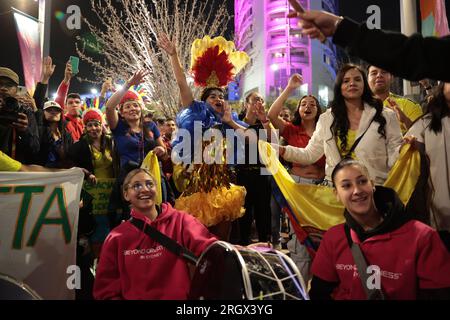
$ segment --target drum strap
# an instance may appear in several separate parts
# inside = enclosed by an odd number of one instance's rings
[[[381,288],[377,289],[378,288],[369,288],[368,283],[367,264],[363,253],[359,245],[353,242],[351,238],[350,229],[346,223],[344,227],[349,246],[350,246],[353,258],[357,268],[363,288],[367,296],[367,300],[385,300],[385,296]]]
[[[178,256],[182,257],[191,263],[196,264],[198,259],[191,251],[186,248],[182,246],[174,240],[165,235],[150,225],[139,219],[133,217],[128,220],[136,227],[136,228],[143,232],[151,238],[159,243],[173,253]]]

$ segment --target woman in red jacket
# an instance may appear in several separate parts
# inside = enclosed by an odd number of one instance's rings
[[[367,168],[357,161],[350,159],[345,159],[336,166],[331,175],[337,197],[345,206],[344,215],[346,222],[330,229],[325,233],[312,266],[313,276],[310,293],[311,299],[362,300],[368,299],[350,248],[350,243],[359,245],[368,266],[367,271],[368,279],[365,285],[378,285],[387,300],[409,300],[421,298],[450,298],[450,256],[436,231],[430,227],[418,221],[410,219],[406,214],[402,203],[395,192],[391,189],[375,185],[370,179]]]
[[[94,285],[94,298],[99,299],[149,299],[170,299],[181,300],[186,299],[190,286],[190,279],[188,267],[185,260],[170,251],[135,226],[130,221],[126,221],[111,231],[104,243]],[[127,174],[123,184],[123,198],[131,204],[131,217],[143,221],[177,242],[198,256],[211,244],[217,240],[197,219],[186,213],[176,210],[169,204],[163,203],[160,207],[155,204],[156,191],[155,180],[151,174],[145,169],[136,169]]]

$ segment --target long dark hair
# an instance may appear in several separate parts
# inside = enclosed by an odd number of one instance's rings
[[[152,138],[152,134],[150,133],[150,129],[145,125],[144,120],[145,116],[144,113],[143,108],[141,108],[140,121],[139,125],[142,130],[143,134],[143,138],[151,139]],[[133,133],[127,121],[122,117],[120,113],[119,114],[119,119],[122,119],[126,126],[128,126],[129,130],[128,131],[129,135],[132,135]],[[123,103],[119,105],[119,110],[121,111],[124,105],[124,103]],[[140,104],[142,104],[138,101],[135,101]]]
[[[431,99],[426,106],[426,111],[425,116],[432,119],[428,129],[432,130],[436,134],[442,131],[442,124],[441,120],[446,116],[450,116],[450,109],[444,95],[444,88],[445,82],[440,82],[438,86],[434,90]]]
[[[378,133],[384,138],[386,138],[385,130],[386,120],[382,114],[383,108],[383,102],[374,96],[369,87],[366,74],[362,68],[353,64],[346,64],[342,66],[337,75],[334,90],[334,99],[330,102],[331,110],[334,118],[330,128],[334,137],[338,136],[341,140],[341,144],[340,146],[342,150],[347,150],[347,136],[350,125],[347,114],[347,110],[341,88],[345,74],[351,69],[355,69],[361,73],[363,80],[364,87],[362,97],[363,102],[376,109],[376,113],[374,117],[375,122],[379,123]]]
[[[70,133],[67,129],[67,122],[64,118],[64,113],[61,109],[61,116],[57,124],[58,130],[61,135],[61,147],[57,151],[60,158],[58,162],[57,167],[64,168],[69,168],[67,161],[67,157],[69,150],[69,148],[73,143],[72,137]],[[43,155],[51,149],[52,141],[52,130],[50,124],[45,115],[45,111],[43,109],[42,114],[42,121],[40,126],[39,124],[39,132],[41,148],[40,153],[40,157],[42,156],[46,158],[38,160],[43,162],[38,164],[40,164],[45,166],[46,164],[47,155]]]
[[[69,138],[70,134],[67,128],[67,122],[64,118],[64,113],[62,109],[60,111],[61,114],[60,119],[58,122],[57,127],[61,136],[62,146],[61,150],[60,148],[61,153],[60,155],[63,160],[66,156],[68,151],[68,146],[74,142]],[[43,118],[42,125],[44,129],[48,144],[49,142],[50,144],[50,139],[52,135],[50,124],[45,115],[45,111],[43,111]]]
[[[294,116],[294,118],[291,123],[297,126],[301,126],[301,123],[302,119],[299,113],[299,111],[302,100],[306,98],[307,97],[311,97],[315,100],[316,104],[317,114],[316,112],[315,122],[317,125],[317,122],[322,112],[321,106],[317,98],[313,95],[305,95],[299,100]]]
[[[102,124],[102,132],[100,138],[100,152],[104,155],[105,155],[105,151],[107,147],[106,138],[106,133],[104,128]],[[90,146],[91,145],[92,145],[94,141],[92,139],[86,131],[85,136],[85,138]]]

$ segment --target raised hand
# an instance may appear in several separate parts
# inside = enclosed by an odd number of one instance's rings
[[[410,120],[409,119],[399,107],[397,103],[392,99],[391,98],[387,98],[388,104],[387,106],[395,112],[399,121],[400,122],[406,124],[410,122]]]
[[[67,83],[69,82],[72,76],[72,67],[70,62],[69,60],[66,64],[66,66],[64,76],[64,82]]]
[[[103,82],[101,92],[101,96],[105,96],[107,92],[112,90],[113,86],[112,83],[112,79],[110,78],[108,78]]]
[[[287,87],[291,89],[296,89],[300,87],[303,83],[303,78],[300,74],[294,73],[290,78]]]
[[[231,106],[226,102],[224,102],[224,112],[221,120],[222,120],[223,123],[229,123],[233,121],[232,119]]]
[[[144,69],[141,69],[134,73],[132,77],[127,81],[127,84],[126,89],[127,89],[132,86],[138,85],[143,82],[144,82],[144,78],[149,75],[149,71]]]
[[[49,56],[48,56],[44,58],[42,64],[42,74],[41,83],[46,84],[47,84],[49,80],[53,74],[56,66],[52,64],[52,58]]]
[[[169,39],[168,35],[164,33],[160,33],[158,36],[159,39],[158,42],[159,47],[163,49],[170,56],[172,56],[176,54],[176,46],[174,42]]]
[[[269,120],[268,118],[263,104],[258,102],[255,106],[255,112],[258,119],[259,120],[263,123],[267,123]]]
[[[306,35],[313,39],[317,38],[323,42],[325,38],[334,35],[338,24],[343,18],[324,11],[309,10],[302,13],[293,11],[289,13],[288,17],[297,17],[301,18],[300,25],[302,29],[302,34]]]

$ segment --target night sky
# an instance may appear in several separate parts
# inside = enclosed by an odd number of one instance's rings
[[[74,42],[77,35],[82,35],[86,33],[85,29],[76,33],[68,31],[64,24],[57,20],[54,14],[58,10],[64,12],[69,5],[75,4],[80,6],[82,14],[87,17],[90,22],[95,21],[90,11],[90,0],[52,0],[52,7],[51,44],[50,53],[56,66],[56,70],[50,82],[50,94],[56,91],[57,86],[62,79],[64,71],[64,66],[70,55],[76,55]],[[32,0],[0,0],[0,39],[1,43],[0,56],[0,65],[9,67],[17,71],[23,84],[23,74],[18,43],[12,14],[8,12],[12,6],[33,16],[37,17],[38,13],[38,4]],[[350,17],[357,21],[364,21],[368,16],[365,11],[369,5],[379,5],[381,9],[381,27],[384,29],[400,31],[400,20],[399,1],[391,0],[340,0],[340,14]],[[94,85],[80,82],[76,80],[71,82],[71,91],[83,93],[88,93],[90,88]],[[80,76],[88,78],[93,78],[90,75],[88,65],[82,61],[80,63]],[[232,13],[234,10],[234,0],[225,0],[228,4]],[[450,0],[446,0],[447,6],[447,16],[450,16]],[[101,84],[95,86],[100,89]],[[234,26],[230,24],[230,30]]]

